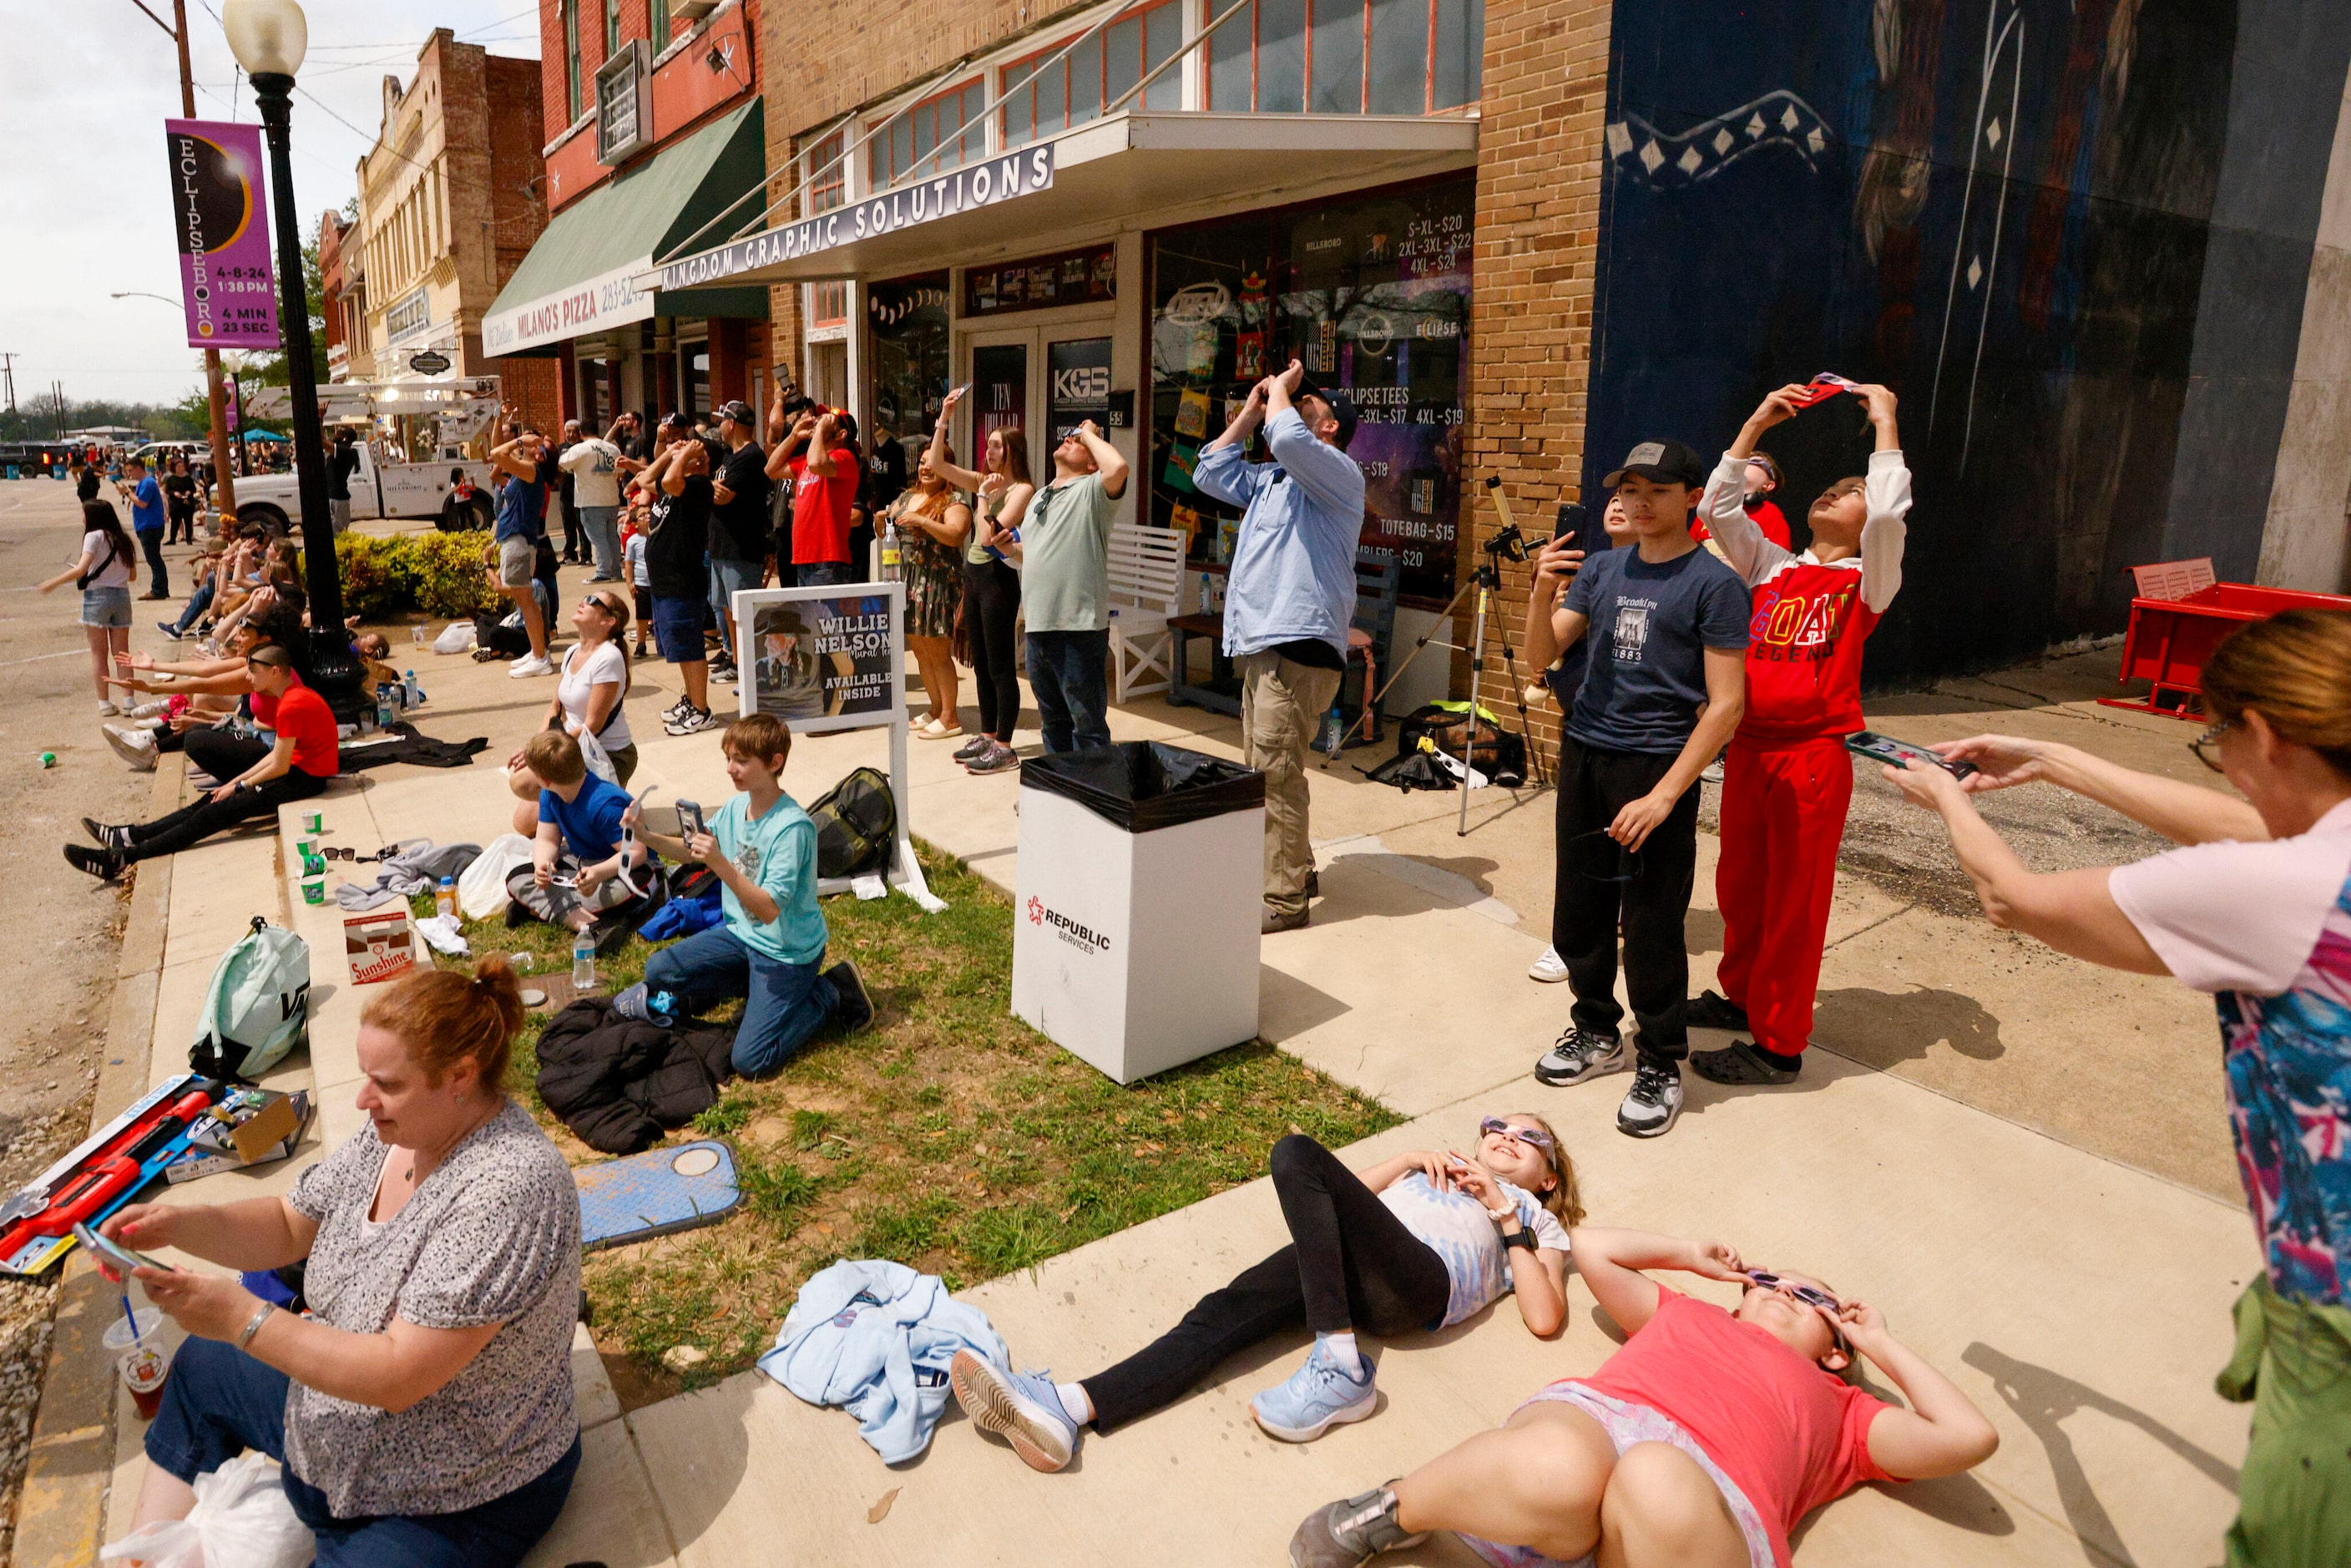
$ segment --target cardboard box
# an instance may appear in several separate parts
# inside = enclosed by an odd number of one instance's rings
[[[265,1102],[257,1109],[248,1108],[242,1121],[230,1124],[209,1116],[199,1121],[202,1136],[193,1135],[187,1152],[165,1169],[166,1181],[174,1185],[225,1170],[241,1169],[289,1157],[299,1142],[309,1117],[310,1098],[307,1090],[287,1095],[266,1091],[243,1091],[246,1095],[261,1097]]]
[[[395,979],[415,968],[415,937],[410,914],[402,904],[345,917],[343,924],[350,981],[354,987]]]

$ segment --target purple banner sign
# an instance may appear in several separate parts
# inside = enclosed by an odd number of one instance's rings
[[[166,130],[173,204],[174,244],[179,250],[190,347],[220,349],[276,349],[280,341],[265,191],[260,127],[249,124],[167,120]]]

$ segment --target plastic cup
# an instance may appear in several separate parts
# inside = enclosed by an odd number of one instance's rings
[[[413,645],[423,645],[428,642],[427,628],[421,624],[411,627],[411,641]]]
[[[104,1350],[114,1362],[124,1387],[129,1391],[142,1421],[155,1418],[172,1358],[173,1345],[166,1337],[164,1318],[160,1310],[151,1306],[135,1311],[137,1335],[133,1337],[131,1322],[119,1319],[108,1327],[103,1336]]]
[[[298,840],[297,846],[298,855],[305,862],[319,858],[318,839],[307,836]]]
[[[314,876],[307,876],[300,883],[302,897],[307,905],[322,905],[325,900],[325,886],[323,873]]]
[[[57,761],[57,755],[50,751],[44,751],[38,755],[38,761],[41,768],[46,769],[55,768]]]
[[[518,975],[526,975],[533,972],[535,966],[534,956],[527,951],[517,951],[509,955],[509,967]]]
[[[323,814],[321,810],[313,810],[302,813],[301,823],[306,833],[313,835],[322,834],[324,831]]]

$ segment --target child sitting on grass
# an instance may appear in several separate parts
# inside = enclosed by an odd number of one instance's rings
[[[538,731],[521,749],[526,764],[540,783],[533,863],[509,873],[507,887],[517,906],[539,919],[582,933],[599,925],[601,916],[637,901],[649,884],[644,870],[648,856],[643,844],[624,845],[623,818],[634,802],[621,788],[590,773],[577,741],[565,730]],[[599,952],[609,952],[626,941],[634,925],[624,919],[604,921],[598,940]]]
[[[874,1009],[854,963],[845,960],[820,970],[830,934],[817,901],[817,832],[813,822],[779,783],[791,744],[789,727],[772,715],[753,714],[730,722],[721,740],[727,773],[739,790],[708,821],[707,831],[682,839],[644,831],[645,840],[662,853],[707,865],[722,883],[723,922],[656,952],[645,966],[645,981],[615,996],[614,1011],[633,1019],[698,1012],[735,997],[747,999],[730,1056],[735,1071],[748,1078],[777,1071],[829,1021],[849,1034],[871,1023]],[[625,821],[636,825],[641,810],[632,802]]]
[[[1960,1389],[1892,1336],[1876,1308],[1836,1297],[1815,1280],[1749,1269],[1730,1247],[1628,1230],[1580,1228],[1571,1237],[1576,1266],[1601,1307],[1629,1337],[1593,1375],[1553,1382],[1522,1405],[1499,1429],[1477,1436],[1393,1483],[1314,1511],[1300,1526],[1290,1547],[1292,1568],[1354,1568],[1377,1554],[1414,1544],[1431,1530],[1450,1530],[1496,1568],[1593,1561],[1621,1568],[1789,1568],[1791,1533],[1809,1512],[1866,1481],[1944,1477],[1980,1465],[1997,1448],[1997,1433]],[[1659,1285],[1641,1270],[1667,1268],[1746,1287],[1732,1312]],[[1883,1403],[1841,1377],[1859,1352],[1908,1398],[1908,1407]]]

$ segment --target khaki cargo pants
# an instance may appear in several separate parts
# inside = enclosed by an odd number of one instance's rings
[[[1311,863],[1306,758],[1310,742],[1339,689],[1343,673],[1304,665],[1269,651],[1238,657],[1233,664],[1241,683],[1241,728],[1247,764],[1266,775],[1264,903],[1285,915],[1307,907],[1306,881]]]

